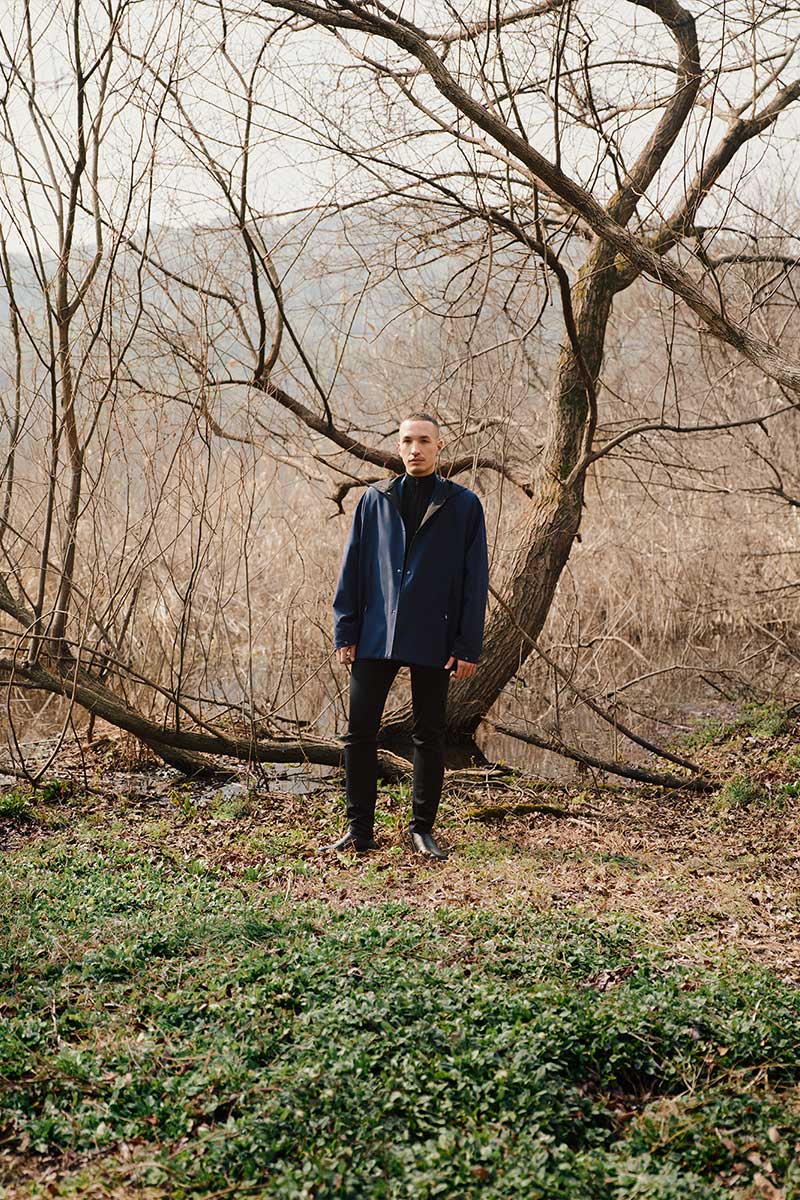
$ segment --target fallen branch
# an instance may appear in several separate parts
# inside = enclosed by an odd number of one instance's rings
[[[697,773],[701,770],[697,765],[666,748],[661,747],[636,733],[599,705],[587,694],[581,690],[551,656],[547,654],[520,624],[515,615],[501,595],[490,585],[489,591],[493,597],[504,610],[516,629],[550,668],[559,675],[583,704],[622,735],[635,744],[659,757]],[[554,753],[563,753],[558,749],[554,749]]]
[[[131,707],[110,689],[82,670],[75,660],[69,659],[58,665],[58,670],[49,670],[40,663],[0,661],[0,673],[11,686],[19,678],[35,685],[43,691],[62,696],[78,704],[88,712],[137,737],[165,762],[193,777],[219,772],[221,766],[206,756],[251,762],[311,763],[339,767],[343,765],[343,749],[340,743],[319,738],[269,739],[230,736],[222,732],[175,731],[148,719]],[[386,780],[405,779],[412,774],[410,761],[383,749],[378,756],[379,774]]]
[[[690,778],[652,772],[633,766],[599,759],[577,748],[524,731],[499,724],[485,718],[485,723],[498,733],[508,736],[520,741],[571,759],[585,765],[625,778],[662,787],[705,793],[714,791],[717,785],[709,779],[700,777]]]

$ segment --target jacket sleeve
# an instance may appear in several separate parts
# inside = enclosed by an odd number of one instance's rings
[[[477,663],[482,648],[488,588],[488,551],[484,512],[480,501],[476,496],[465,554],[461,616],[452,651],[454,657]]]
[[[333,602],[334,626],[334,649],[357,644],[359,636],[361,620],[359,578],[359,562],[365,493],[359,501],[355,511],[351,528],[343,554]]]

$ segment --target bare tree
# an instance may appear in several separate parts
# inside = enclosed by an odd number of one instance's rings
[[[451,735],[468,739],[534,650],[581,527],[588,479],[648,455],[669,473],[669,456],[708,437],[737,434],[775,497],[792,504],[792,482],[756,432],[797,416],[800,364],[779,349],[795,319],[791,302],[797,246],[791,231],[770,229],[744,162],[750,147],[779,162],[777,134],[800,94],[792,13],[785,5],[728,5],[724,22],[710,11],[699,24],[674,0],[628,0],[615,11],[553,0],[524,7],[425,6],[423,23],[375,3],[251,0],[154,4],[147,23],[129,2],[57,10],[19,0],[13,32],[3,34],[5,196],[0,257],[11,317],[0,607],[16,624],[4,665],[11,682],[69,698],[136,735],[177,766],[196,771],[207,753],[263,760],[339,762],[338,748],[281,712],[280,687],[295,697],[289,613],[285,613],[286,660],[271,704],[263,704],[252,666],[258,641],[252,587],[259,481],[264,461],[299,472],[341,512],[350,491],[401,465],[391,447],[392,422],[412,396],[436,402],[456,448],[441,469],[498,488],[498,520],[509,488],[516,519],[496,586],[481,672],[451,689]],[[612,382],[631,356],[620,343],[623,324],[647,311],[665,326],[665,378],[673,379],[677,345],[700,363],[711,408],[689,412],[675,390],[655,379],[641,408],[619,397]],[[125,415],[138,405],[153,429],[116,531],[115,549],[100,535],[117,468],[140,428]],[[232,630],[228,575],[213,563],[231,551],[246,664],[230,654],[238,699],[220,704],[209,663]],[[276,161],[296,183],[298,146],[309,147],[319,198],[279,211],[267,184]],[[34,431],[47,430],[42,489],[20,486],[18,462]],[[61,17],[65,49],[58,78],[41,84],[40,52]],[[355,370],[370,320],[379,326],[367,365],[376,398]],[[732,372],[757,384],[747,398],[720,399]],[[396,351],[406,359],[393,365],[392,325],[401,320],[419,330]],[[386,728],[399,734],[409,723],[402,708]],[[219,723],[219,707],[236,715],[236,728]],[[331,682],[322,713],[340,701]]]
[[[729,239],[733,248],[715,261],[711,246],[728,230],[732,167],[754,139],[766,144],[778,121],[800,96],[796,44],[786,6],[772,6],[755,18],[730,5],[729,23],[707,14],[703,56],[693,15],[672,0],[630,0],[616,22],[607,13],[554,2],[518,8],[497,5],[489,17],[445,4],[426,8],[424,29],[409,10],[396,14],[380,4],[274,2],[227,7],[229,22],[264,21],[264,47],[280,38],[284,56],[291,56],[287,27],[300,44],[319,46],[316,28],[332,35],[329,72],[341,84],[302,110],[303,127],[373,183],[344,202],[337,188],[335,207],[403,205],[422,232],[419,240],[428,250],[444,227],[472,228],[476,271],[494,258],[481,286],[491,290],[514,261],[522,271],[538,260],[560,308],[565,331],[553,378],[547,382],[546,433],[533,462],[477,452],[444,465],[448,473],[480,468],[499,471],[531,498],[503,589],[509,608],[496,607],[489,625],[482,671],[454,687],[450,708],[451,734],[469,736],[530,652],[550,609],[557,584],[579,530],[587,469],[625,443],[655,433],[697,435],[731,426],[724,418],[692,423],[664,411],[643,414],[605,438],[599,397],[609,324],[620,297],[644,277],[663,287],[708,333],[776,384],[738,423],[766,422],[797,405],[800,371],[759,324],[760,300],[742,307],[725,267],[750,263],[745,230]],[[346,419],[334,415],[332,387],[319,380],[293,334],[302,367],[294,379],[311,398],[305,405],[277,377],[283,364],[257,347],[249,385],[262,389],[313,432],[360,460],[397,470],[393,457],[349,435]],[[257,244],[258,212],[252,201],[246,142],[235,186],[169,81],[161,82],[181,115],[192,148],[225,197],[248,250],[257,311],[264,310],[264,287],[280,325],[286,314],[266,246]],[[260,56],[249,73],[238,67],[244,127],[252,135],[266,106],[253,87]],[[785,272],[797,259],[782,249],[755,256]],[[660,56],[635,58],[635,48],[655,39]],[[533,342],[541,332],[535,317],[516,338]],[[372,98],[368,110],[352,108],[355,90]],[[409,721],[406,710],[391,725],[399,732]],[[338,499],[358,481],[348,480],[336,491]],[[217,376],[215,387],[231,386],[236,380]],[[535,147],[550,144],[549,158]],[[698,225],[701,206],[710,215]]]

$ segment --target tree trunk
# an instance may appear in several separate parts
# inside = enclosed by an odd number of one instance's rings
[[[451,683],[448,711],[448,739],[456,743],[471,740],[478,725],[532,651],[529,639],[536,639],[543,628],[563,569],[580,526],[584,486],[583,472],[568,487],[565,482],[580,459],[586,422],[591,416],[586,374],[596,383],[601,368],[606,331],[613,304],[615,275],[612,252],[602,243],[595,243],[573,289],[573,304],[582,363],[569,340],[562,344],[548,411],[548,425],[537,481],[524,527],[503,592],[511,614],[498,607],[488,622],[479,669],[471,679]],[[383,744],[396,744],[411,728],[410,704],[382,727]]]

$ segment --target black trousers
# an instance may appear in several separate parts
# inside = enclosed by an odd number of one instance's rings
[[[348,733],[344,737],[347,805],[347,815],[352,829],[360,835],[369,835],[373,831],[377,793],[377,736],[388,693],[399,669],[404,664],[399,661],[383,659],[356,659],[351,668]],[[450,670],[410,664],[413,715],[413,782],[411,830],[417,832],[431,832],[437,813],[443,784],[445,718]]]

